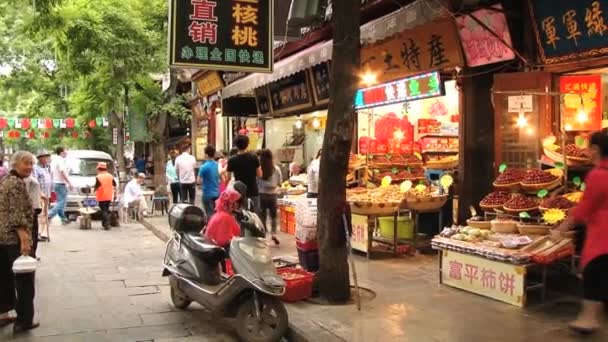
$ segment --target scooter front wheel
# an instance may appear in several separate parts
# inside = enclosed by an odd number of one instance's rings
[[[247,342],[272,342],[279,341],[284,335],[288,327],[288,314],[282,302],[276,298],[264,295],[257,294],[258,309],[260,317],[258,318],[256,312],[254,297],[251,297],[239,306],[236,317],[236,331],[240,339]]]
[[[182,290],[178,288],[177,282],[171,282],[170,290],[170,294],[173,305],[177,308],[182,310],[187,308],[192,302],[192,301]]]

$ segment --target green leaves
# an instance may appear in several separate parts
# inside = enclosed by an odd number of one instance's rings
[[[539,198],[543,198],[547,196],[548,194],[548,190],[544,189],[542,189],[538,191],[537,195]]]
[[[554,165],[556,169],[563,169],[564,167],[564,163],[562,162],[555,162]]]
[[[578,187],[580,186],[582,182],[580,177],[577,176],[572,179],[574,180],[572,180],[574,185]]]
[[[503,172],[507,169],[507,165],[506,163],[502,163],[499,167],[499,173],[505,173]]]
[[[519,215],[520,218],[525,219],[529,219],[531,217],[529,213],[527,212],[520,212]]]

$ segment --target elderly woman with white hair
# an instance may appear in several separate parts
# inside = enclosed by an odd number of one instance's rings
[[[34,166],[35,158],[31,153],[24,151],[19,151],[12,156],[10,173],[0,182],[0,239],[0,327],[14,322],[13,332],[21,332],[39,327],[39,323],[34,322],[34,303],[35,287],[34,283],[35,273],[14,274],[12,270],[13,262],[21,255],[27,256],[31,254],[32,243],[33,209],[24,180],[30,176]],[[16,312],[18,317],[12,317],[8,314],[13,308]]]
[[[127,184],[124,190],[124,197],[123,204],[125,208],[132,207],[137,208],[139,216],[142,217],[148,216],[148,209],[147,202],[143,193],[142,184],[143,186],[146,176],[144,173],[138,173],[136,177],[129,182]]]

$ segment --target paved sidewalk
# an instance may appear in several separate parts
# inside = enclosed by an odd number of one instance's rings
[[[94,229],[88,231],[78,230],[76,224],[52,227],[52,242],[40,244],[41,267],[37,272],[36,314],[41,327],[18,337],[14,341],[55,341],[59,342],[74,341],[92,342],[107,341],[237,341],[229,323],[215,319],[203,312],[201,307],[194,304],[188,311],[179,311],[170,304],[169,289],[166,278],[161,277],[161,263],[164,252],[164,243],[139,224],[124,225],[109,231],[100,230],[99,222],[94,222]],[[0,328],[0,341],[13,341],[12,327]]]
[[[578,298],[568,297],[551,293],[545,303],[532,304],[526,310],[486,298],[438,284],[437,258],[432,255],[417,255],[413,257],[369,261],[362,256],[354,256],[360,286],[373,290],[377,296],[373,299],[364,301],[361,312],[357,311],[354,305],[333,306],[314,304],[311,300],[287,305],[290,317],[290,324],[298,337],[311,341],[331,342],[336,341],[363,342],[388,341],[437,342],[471,342],[562,341],[579,341],[579,337],[572,335],[566,328],[567,322],[575,317],[578,307]],[[273,255],[297,255],[293,237],[281,233],[281,248],[273,248]],[[153,228],[161,237],[169,232],[166,217],[154,217],[147,220],[147,226]],[[604,327],[597,335],[585,339],[585,341],[608,341],[608,329]]]

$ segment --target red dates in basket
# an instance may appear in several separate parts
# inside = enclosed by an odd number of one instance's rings
[[[505,203],[504,202],[504,207],[510,209],[518,210],[523,209],[527,209],[534,208],[538,206],[538,204],[536,199],[532,197],[522,196],[513,196],[510,200]]]
[[[549,183],[555,181],[558,177],[555,176],[548,172],[543,171],[538,169],[533,169],[527,171],[525,176],[522,181],[522,183],[527,184],[538,184]]]

